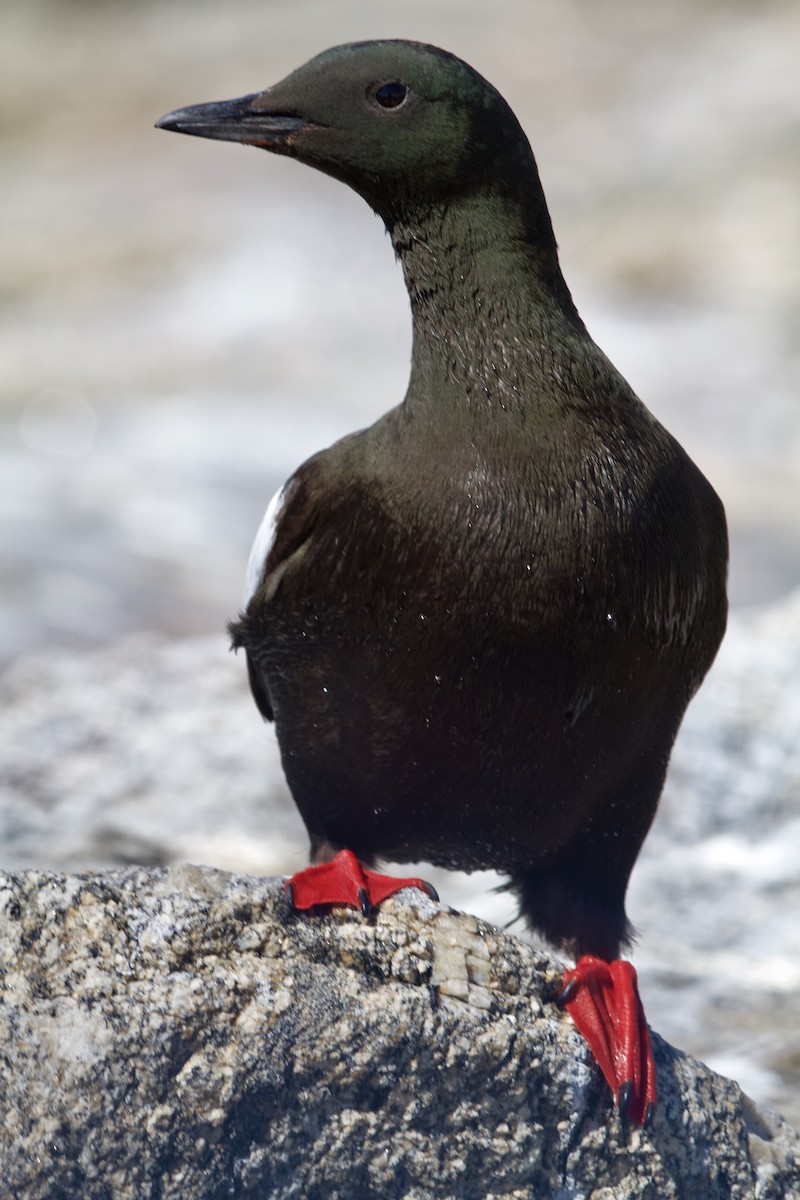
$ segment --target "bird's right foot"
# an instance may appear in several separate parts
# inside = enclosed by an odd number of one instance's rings
[[[331,861],[308,867],[292,876],[283,886],[292,910],[309,910],[321,905],[342,905],[359,909],[365,917],[385,899],[404,888],[413,887],[420,889],[433,899],[438,901],[438,894],[431,884],[419,878],[398,878],[378,873],[363,867],[352,850],[340,850]]]

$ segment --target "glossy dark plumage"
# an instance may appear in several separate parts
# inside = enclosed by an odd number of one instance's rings
[[[550,220],[531,150],[512,112],[494,89],[468,66],[440,50],[401,41],[339,46],[261,94],[172,113],[160,124],[183,132],[242,141],[298,158],[354,186],[383,218],[404,269],[415,333],[407,399],[372,426],[315,455],[292,476],[278,505],[275,534],[245,613],[232,626],[234,645],[245,648],[254,696],[264,716],[275,723],[287,778],[319,859],[344,846],[370,864],[377,856],[464,869],[494,868],[506,874],[529,923],[560,947],[613,959],[629,935],[623,902],[628,878],[657,806],[671,748],[685,708],[715,656],[725,625],[726,528],[722,506],[709,484],[590,339],[561,276]]]

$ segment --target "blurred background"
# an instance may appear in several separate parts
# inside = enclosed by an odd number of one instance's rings
[[[0,656],[6,661],[42,639],[81,646],[102,644],[128,630],[217,631],[236,607],[250,540],[273,489],[308,452],[375,417],[403,396],[410,342],[405,291],[382,227],[359,198],[331,180],[249,148],[205,143],[153,130],[153,120],[171,108],[266,87],[330,43],[378,36],[406,36],[443,45],[470,61],[503,91],[532,140],[559,239],[564,271],[588,328],[651,408],[690,451],[725,499],[732,530],[731,596],[736,605],[772,601],[800,582],[798,381],[800,377],[800,11],[794,0],[644,4],[631,0],[452,0],[239,0],[235,3],[4,0],[0,22],[0,546]]]
[[[800,581],[800,7],[792,0],[676,0],[668,5],[619,0],[240,0],[225,5],[204,0],[4,0],[0,15],[0,661],[4,668],[0,853],[4,865],[84,866],[190,857],[240,869],[287,871],[302,861],[304,845],[270,742],[246,696],[243,663],[225,657],[224,621],[236,613],[250,543],[271,493],[309,453],[374,419],[403,396],[411,337],[405,292],[383,228],[359,198],[328,178],[250,149],[154,131],[153,120],[178,105],[242,95],[273,83],[328,45],[367,37],[407,37],[439,44],[465,58],[502,90],[531,138],[559,240],[565,276],[592,335],[711,479],[727,506],[732,540],[730,586],[736,628],[765,630],[763,611],[779,611]],[[751,988],[763,978],[769,1035],[748,1059],[757,1005],[749,991],[723,1048],[710,1045],[725,996],[678,1002],[668,985],[711,967],[727,996],[741,967],[710,958],[719,928],[679,970],[657,937],[639,950],[656,999],[653,1025],[746,1082],[752,1093],[799,1115],[800,1040],[785,1044],[798,1019],[785,994],[800,983],[787,929],[799,925],[796,906],[773,931],[774,957],[741,970]],[[180,806],[181,737],[228,747],[221,767],[242,789],[221,821],[219,794]],[[719,696],[771,663],[773,681],[787,661],[785,624],[772,622],[770,647],[716,685]],[[794,790],[773,829],[793,863],[780,877],[796,903],[800,852]],[[685,855],[670,876],[700,907],[672,918],[677,940],[710,905]],[[109,784],[135,728],[148,779]],[[656,927],[669,883],[641,893],[636,922]],[[226,703],[198,724],[185,716],[193,698],[213,688]],[[207,672],[175,640],[210,635]],[[701,717],[679,767],[709,735]],[[61,758],[47,786],[45,764],[73,747],[72,773]],[[760,862],[767,905],[776,900],[769,863]],[[115,696],[102,712],[85,699],[106,689]],[[496,920],[508,914],[494,897],[482,911]],[[740,859],[754,833],[738,826]],[[719,904],[732,905],[733,872]],[[162,674],[135,675],[158,659]],[[748,902],[739,895],[737,913],[746,925]],[[467,895],[442,887],[453,904]],[[769,941],[760,923],[749,937]]]

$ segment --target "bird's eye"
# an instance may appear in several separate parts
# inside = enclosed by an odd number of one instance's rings
[[[382,107],[388,109],[392,109],[400,107],[406,100],[410,91],[407,86],[399,82],[388,82],[379,86],[374,93],[374,98],[377,104]]]

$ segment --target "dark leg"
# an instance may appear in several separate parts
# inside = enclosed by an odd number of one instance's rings
[[[648,760],[638,779],[634,773],[616,791],[618,800],[599,811],[583,833],[575,837],[557,862],[512,877],[511,887],[520,897],[522,915],[552,943],[578,958],[575,968],[564,973],[564,989],[559,999],[586,1040],[611,1089],[621,1114],[639,1125],[648,1123],[657,1101],[656,1072],[650,1036],[639,994],[634,967],[618,958],[620,949],[630,943],[632,930],[625,914],[624,899],[629,875],[653,814],[662,776]]]

